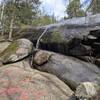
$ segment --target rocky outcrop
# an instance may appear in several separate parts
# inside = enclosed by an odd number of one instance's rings
[[[35,63],[35,68],[41,71],[47,72],[55,75],[63,81],[68,85],[74,90],[75,90],[78,85],[83,82],[96,82],[100,84],[100,69],[95,65],[90,63],[84,62],[75,58],[71,57],[58,54],[54,53],[51,52],[51,56],[48,62],[40,66]],[[47,50],[46,52],[45,50],[44,55],[49,52]],[[40,53],[38,52],[36,53],[35,58],[38,54],[37,53]],[[39,58],[40,60],[41,55]],[[42,50],[41,52],[43,52]]]
[[[66,55],[70,55],[76,57],[85,61],[94,63],[98,65],[100,63],[97,63],[96,59],[99,52],[100,48],[100,22],[99,17],[100,19],[100,14],[95,14],[97,15],[86,16],[88,17],[74,18],[65,20],[61,22],[48,25],[39,27],[34,27],[34,28],[30,26],[31,27],[28,27],[22,31],[19,31],[18,34],[14,34],[14,36],[12,36],[16,39],[17,38],[25,38],[29,39],[36,44],[36,42],[39,37],[44,31],[46,28],[47,30],[47,31],[40,41],[40,47],[39,49],[49,50],[55,52],[61,53]],[[56,39],[52,37],[55,37],[54,36],[57,38],[57,41],[55,41]],[[55,40],[52,43],[50,42],[51,40]],[[49,41],[47,41],[48,39]],[[52,35],[53,33],[53,36]],[[91,59],[92,58],[94,59]]]
[[[63,22],[58,23],[37,28],[32,28],[32,27],[28,29],[18,31],[17,34],[13,34],[13,36],[15,41],[11,43],[11,42],[0,43],[0,96],[0,100],[7,100],[11,99],[12,100],[16,99],[21,100],[34,100],[32,99],[39,100],[45,99],[48,100],[77,100],[75,99],[82,100],[99,100],[100,98],[100,43],[100,14],[96,15],[95,15],[87,17],[69,19]],[[42,33],[45,29],[47,29],[46,33],[44,37],[40,39],[40,43],[39,47],[42,49],[48,50],[61,53],[68,55],[66,56],[51,52],[41,50],[37,50],[33,48],[33,44],[35,42],[34,46],[35,45],[37,40]],[[32,52],[36,53],[35,55],[29,56]],[[0,41],[4,41],[3,37],[0,37]],[[7,64],[10,63],[14,63],[9,65],[4,66],[3,64]],[[31,66],[31,60],[33,60],[33,66]],[[72,96],[73,92],[72,90],[75,90],[74,96]],[[37,69],[41,71],[36,70],[31,68],[32,67]],[[26,39],[18,39],[20,38],[28,38]],[[99,66],[97,66],[93,64],[97,64]],[[30,39],[33,43],[29,41]],[[74,57],[69,57],[72,56]],[[83,62],[86,61],[88,62]],[[39,72],[42,71],[44,72]]]
[[[31,71],[24,69],[24,67],[23,62],[19,62],[17,63],[8,65],[0,67],[0,100],[31,100],[74,100],[70,98],[72,98],[73,92],[68,86],[61,81],[55,76],[42,72],[38,71],[34,69]]]
[[[65,55],[72,56],[78,58],[87,62],[90,62],[100,66],[100,61],[99,63],[100,55],[100,38],[99,33],[100,35],[100,30],[98,29],[99,30],[89,31],[91,32],[87,35],[83,36],[83,38],[73,37],[69,37],[71,38],[66,37],[65,41],[63,40],[62,42],[59,38],[59,41],[53,42],[49,43],[51,42],[45,42],[41,41],[40,44],[40,48],[46,50],[52,51],[58,53],[64,54]],[[49,36],[50,35],[46,36],[49,37]]]
[[[33,45],[29,40],[25,39],[19,39],[15,41],[10,44],[4,51],[0,53],[0,61],[4,62],[2,63],[7,63],[14,62],[18,61],[26,57],[33,52],[31,51],[34,50],[33,47]]]
[[[78,100],[100,100],[100,86],[98,84],[91,82],[85,82],[81,84],[77,87],[75,94],[75,96],[76,96]]]
[[[82,100],[86,99],[87,100],[91,99],[92,100],[99,100],[100,96],[100,69],[96,65],[82,61],[76,58],[68,56],[66,56],[52,52],[41,50],[36,50],[33,46],[33,45],[29,40],[25,39],[19,39],[15,41],[14,41],[10,44],[4,47],[5,49],[2,48],[3,51],[0,54],[0,61],[1,59],[0,66],[0,99],[5,100],[14,99],[29,100],[38,99],[40,100],[45,99],[52,100],[50,99],[57,100],[75,100],[77,99]],[[85,45],[80,43],[80,41],[80,40],[75,39],[76,42],[71,41],[71,46],[72,54],[76,57],[80,55],[81,58],[81,54],[82,55],[88,59],[88,55],[91,50],[91,47]],[[33,60],[33,66],[31,66],[32,61],[30,60]],[[97,57],[99,62],[99,54]],[[32,57],[31,58],[31,54],[33,53]],[[8,64],[8,63],[12,63],[13,64]],[[8,65],[3,65],[3,64],[7,64]],[[75,56],[75,52],[77,52],[76,54]],[[77,51],[79,50],[80,52]]]
[[[88,35],[90,31],[95,30],[96,30],[100,29],[100,21],[99,17],[100,19],[100,14],[96,14],[96,15],[87,16],[87,17],[74,18],[65,20],[58,23],[56,23],[44,26],[34,27],[30,26],[26,28],[21,30],[19,29],[17,29],[18,30],[17,34],[13,34],[14,36],[12,37],[16,39],[23,38],[27,38],[32,40],[34,39],[38,40],[37,39],[44,30],[44,29],[48,28],[49,31],[48,34],[52,31],[54,31],[54,29],[57,29],[60,33],[64,35],[66,39],[71,39],[71,37],[74,38],[72,37],[84,38],[82,37]],[[16,31],[16,30],[15,28],[15,33]]]

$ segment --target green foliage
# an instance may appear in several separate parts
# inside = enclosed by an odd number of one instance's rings
[[[63,40],[63,39],[60,32],[56,31],[55,30],[52,34],[51,42],[62,42]]]
[[[32,25],[32,21],[34,18],[32,17],[37,16],[37,14],[39,10],[38,8],[40,4],[39,0],[7,0],[2,2],[6,3],[5,4],[4,15],[4,19],[3,17],[4,21],[3,19],[4,23],[4,28],[9,31],[10,22],[13,16],[14,20],[14,24],[12,25],[16,27],[17,26],[21,26],[23,24],[28,25]]]
[[[17,49],[18,49],[19,44],[18,41],[16,41],[14,42],[7,47],[4,51],[0,53],[0,59],[5,61],[9,56],[9,55],[14,54],[15,54]]]
[[[76,17],[80,17],[85,16],[85,12],[80,8],[80,0],[74,0],[70,2],[66,10],[67,13],[69,18]]]
[[[63,37],[62,37],[60,32],[56,30],[52,31],[54,32],[49,33],[43,37],[42,41],[46,42],[50,43],[49,42],[53,43],[54,42],[59,43],[64,41]]]
[[[92,10],[93,14],[100,13],[100,0],[93,0],[91,7],[91,12]]]
[[[45,15],[43,15],[38,18],[34,20],[33,21],[33,25],[38,25],[39,26],[51,24],[55,22],[56,22],[56,18],[55,20],[52,16]]]

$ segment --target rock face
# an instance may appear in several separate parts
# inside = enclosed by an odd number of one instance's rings
[[[0,68],[0,100],[72,100],[71,97],[73,93],[73,91],[66,85],[55,76],[42,72],[38,71],[34,69],[31,71],[25,70],[23,65],[19,65],[19,63],[14,63],[16,64],[12,64],[4,66]],[[22,63],[21,61],[20,63]]]
[[[100,100],[100,86],[95,83],[89,82],[85,82],[81,84],[77,87],[75,94],[75,95],[77,98],[77,99],[81,100],[79,99],[84,100]]]
[[[39,50],[41,51],[38,51],[38,54],[37,52],[34,58],[34,63],[38,65],[41,65],[47,62],[49,59],[51,55],[51,53],[43,51]]]
[[[90,54],[91,50],[91,47],[83,45],[84,44],[77,44],[77,46],[76,46],[71,49],[70,50],[70,54],[77,57],[81,56],[85,56]]]
[[[17,61],[22,59],[27,56],[31,53],[32,53],[33,47],[33,45],[29,40],[25,39],[19,39],[15,41],[10,44],[4,51],[0,53],[0,60],[4,63],[16,62]]]
[[[98,59],[96,59],[95,63],[100,66],[100,58]],[[99,68],[100,68],[100,67],[99,66]]]
[[[86,82],[88,81],[92,82],[96,82],[100,84],[100,69],[96,66],[92,64],[85,62],[82,61],[72,57],[64,56],[59,54],[53,53],[51,51],[52,56],[50,58],[48,62],[40,66],[36,65],[35,66],[36,69],[50,73],[56,75],[58,77],[68,85],[74,90],[75,90],[78,85],[82,82]],[[46,50],[45,52],[47,52]]]

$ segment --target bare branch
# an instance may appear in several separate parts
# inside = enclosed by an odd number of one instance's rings
[[[39,44],[42,37],[44,36],[48,29],[48,26],[40,36],[37,41],[36,45],[36,49],[40,48],[39,47]]]

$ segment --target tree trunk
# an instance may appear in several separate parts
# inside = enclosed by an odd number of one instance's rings
[[[3,36],[4,34],[4,30],[3,27],[4,29],[3,24],[4,26],[3,22],[4,12],[4,6],[5,8],[4,4],[4,2],[2,6],[1,17],[1,23],[2,31],[1,35]]]
[[[13,28],[15,15],[15,7],[12,7],[13,11],[12,13],[10,25],[9,38],[8,38],[11,42],[12,38]],[[13,0],[13,3],[17,2],[15,1],[17,0]]]
[[[14,13],[13,15],[10,23],[10,27],[9,36],[9,40],[12,40],[12,35],[13,29],[14,17]]]

